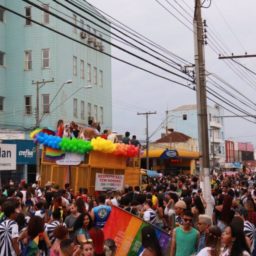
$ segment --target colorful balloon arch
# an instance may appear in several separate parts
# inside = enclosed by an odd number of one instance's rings
[[[88,153],[91,151],[99,151],[105,153],[111,153],[118,156],[135,157],[139,155],[139,148],[133,145],[129,145],[120,143],[113,143],[112,141],[104,139],[100,137],[95,138],[90,141],[86,141],[82,139],[72,138],[63,138],[50,134],[43,129],[37,129],[30,133],[30,137],[34,139],[35,142],[54,149],[61,150],[65,152],[69,152],[83,154]]]

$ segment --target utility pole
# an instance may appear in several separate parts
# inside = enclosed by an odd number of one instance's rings
[[[40,126],[40,119],[39,114],[40,116],[39,101],[39,94],[40,88],[42,88],[45,84],[54,82],[54,78],[50,79],[52,80],[44,80],[44,79],[40,81],[32,81],[32,85],[36,85],[36,128],[39,128]],[[36,180],[38,180],[40,173],[40,146],[37,142],[36,147]]]
[[[168,116],[169,112],[170,111],[166,110],[166,128],[165,126],[166,130],[166,136],[168,133]]]
[[[146,169],[149,170],[149,155],[148,157],[149,149],[149,139],[148,124],[148,116],[153,114],[157,114],[156,110],[155,112],[151,112],[137,113],[137,115],[145,115],[146,117]]]
[[[210,209],[211,194],[210,179],[210,174],[209,169],[210,165],[209,160],[209,148],[208,127],[207,112],[206,89],[205,64],[204,53],[204,46],[203,25],[201,13],[201,0],[195,0],[194,21],[193,19],[194,31],[195,60],[196,82],[197,108],[198,120],[199,149],[200,153],[200,182],[202,185],[203,194],[207,204],[206,214],[211,214],[212,209]]]

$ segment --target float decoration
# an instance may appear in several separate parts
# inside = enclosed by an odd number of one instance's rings
[[[60,150],[64,152],[69,152],[83,154],[88,153],[93,150],[98,151],[105,153],[111,153],[117,155],[117,156],[132,157],[138,156],[139,152],[139,149],[133,145],[122,144],[118,143],[114,143],[110,140],[106,140],[100,137],[94,138],[90,141],[86,141],[82,139],[73,138],[69,138],[65,137],[63,138],[56,136],[43,132],[44,130],[40,129],[36,129],[36,130],[30,133],[30,137],[33,138],[36,143],[39,143],[45,146],[56,150]]]

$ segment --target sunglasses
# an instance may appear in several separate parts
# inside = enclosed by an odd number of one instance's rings
[[[190,222],[191,224],[192,220],[193,219],[184,218],[183,217],[183,221],[186,222]]]

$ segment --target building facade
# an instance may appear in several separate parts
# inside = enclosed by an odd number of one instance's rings
[[[211,167],[219,167],[219,164],[225,162],[225,150],[224,131],[223,114],[223,110],[218,106],[208,106],[208,125],[209,143],[210,163]],[[197,105],[184,105],[167,112],[167,123],[166,127],[170,130],[171,129],[185,134],[193,138],[198,140],[199,136],[198,135],[198,128],[197,109]]]
[[[19,0],[0,0],[1,5],[21,15],[21,17],[4,9],[0,9],[0,128],[1,132],[25,131],[25,138],[36,126],[56,129],[57,120],[63,119],[65,123],[75,122],[80,125],[87,125],[90,118],[99,123],[102,128],[112,128],[112,99],[111,76],[111,60],[108,56],[111,52],[110,45],[103,40],[110,41],[110,27],[108,22],[90,5],[85,1],[78,6],[60,0],[61,5],[51,0],[33,1],[37,6],[31,5]],[[51,12],[65,19],[68,23],[46,12]],[[48,26],[51,30],[44,28]]]

